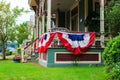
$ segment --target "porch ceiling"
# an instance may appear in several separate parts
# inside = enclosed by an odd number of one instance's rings
[[[52,12],[56,11],[58,9],[61,11],[65,11],[71,8],[69,7],[71,6],[78,0],[52,0],[51,4],[52,2]]]

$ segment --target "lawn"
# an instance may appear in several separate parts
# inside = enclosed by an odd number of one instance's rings
[[[104,67],[91,67],[93,66],[85,67],[73,67],[57,68],[45,68],[36,63],[15,63],[11,60],[6,60],[4,61],[0,60],[0,80],[105,80],[105,76],[106,76],[104,71]]]

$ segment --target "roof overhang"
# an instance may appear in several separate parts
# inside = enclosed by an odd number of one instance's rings
[[[36,2],[36,0],[28,0],[28,3],[30,7],[34,6],[38,6]]]
[[[61,11],[68,11],[66,10],[70,9],[70,8],[75,2],[76,4],[78,0],[51,0],[52,2],[51,1],[52,6],[51,4],[52,8],[52,10],[53,12],[57,10],[58,9]]]

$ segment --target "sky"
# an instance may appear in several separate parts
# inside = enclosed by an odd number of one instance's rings
[[[5,0],[6,2],[11,4],[11,7],[12,9],[17,6],[20,8],[24,8],[26,10],[30,10],[31,12],[27,13],[23,13],[20,17],[17,18],[17,24],[19,24],[26,21],[30,21],[30,16],[35,14],[34,13],[33,11],[31,11],[29,6],[28,4],[28,0]]]

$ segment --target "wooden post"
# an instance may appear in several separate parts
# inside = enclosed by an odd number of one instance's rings
[[[100,3],[100,32],[102,35],[100,37],[101,43],[101,47],[104,47],[104,0],[101,0]]]
[[[24,50],[25,49],[21,48],[21,62],[24,62]]]

